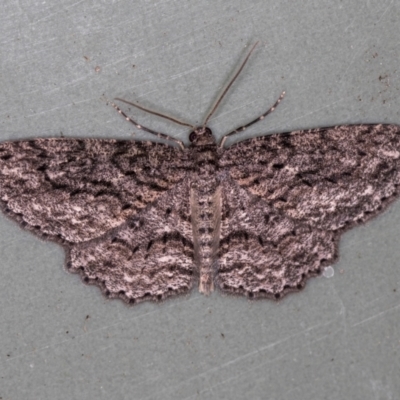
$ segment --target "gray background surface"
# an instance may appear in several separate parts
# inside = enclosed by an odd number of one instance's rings
[[[378,218],[343,235],[340,248],[341,257],[332,278],[319,277],[308,282],[306,289],[279,302],[249,300],[214,293],[208,298],[196,293],[159,304],[146,303],[131,308],[118,301],[105,300],[97,288],[83,285],[78,277],[63,271],[64,251],[59,245],[41,241],[0,215],[0,399],[293,399],[400,399],[399,358],[400,338],[400,201]],[[210,124],[216,138],[267,109],[284,89],[287,95],[276,111],[244,136],[340,124],[385,122],[400,124],[400,3],[393,0],[316,1],[232,0],[54,1],[3,0],[0,5],[0,140],[45,136],[131,138],[132,128],[107,104],[105,98],[122,97],[199,124],[221,89],[255,40],[261,42],[245,69]],[[140,122],[185,139],[187,130],[134,111]]]

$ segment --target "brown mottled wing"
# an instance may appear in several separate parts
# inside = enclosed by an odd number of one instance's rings
[[[131,304],[147,300],[161,300],[173,295],[189,292],[198,273],[194,263],[194,252],[192,228],[190,220],[189,189],[189,183],[184,181],[160,196],[152,206],[145,209],[138,215],[129,219],[117,228],[108,232],[100,238],[85,242],[71,247],[67,260],[67,268],[72,272],[79,272],[85,282],[99,286],[107,297],[118,297]]]
[[[265,297],[280,298],[287,292],[301,289],[309,277],[320,273],[321,266],[328,265],[336,260],[338,252],[338,240],[343,231],[376,215],[388,205],[398,194],[397,187],[400,183],[400,127],[392,125],[355,125],[299,131],[256,138],[241,142],[225,150],[220,160],[223,200],[219,256],[218,285],[222,290],[235,293],[246,294],[251,297]]]
[[[68,269],[72,272],[79,272],[87,283],[95,283],[102,288],[104,293],[112,297],[119,296],[131,302],[149,298],[160,299],[170,294],[186,291],[191,285],[191,276],[193,272],[191,231],[186,178],[191,165],[186,154],[173,147],[149,142],[61,138],[6,142],[0,144],[0,198],[3,211],[23,227],[44,238],[60,242],[69,249]],[[182,272],[182,278],[176,280],[175,285],[168,285],[168,278]],[[168,272],[160,274],[161,266]]]

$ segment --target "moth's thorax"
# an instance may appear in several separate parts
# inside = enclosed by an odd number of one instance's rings
[[[208,193],[214,191],[216,186],[216,170],[218,163],[218,146],[213,137],[210,128],[199,128],[191,133],[190,138],[192,145],[190,148],[192,158],[196,172],[196,177],[194,182],[191,185],[201,192]]]

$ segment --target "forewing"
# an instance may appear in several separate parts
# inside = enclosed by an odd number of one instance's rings
[[[234,145],[225,151],[220,160],[220,176],[225,179],[220,250],[222,256],[219,277],[220,287],[225,290],[257,296],[269,296],[279,298],[288,291],[300,289],[308,277],[319,273],[322,266],[333,262],[337,255],[337,244],[340,234],[345,230],[376,215],[397,196],[397,187],[400,182],[400,127],[391,125],[358,125],[318,129],[266,136],[248,140]],[[227,245],[227,240],[236,236],[234,244]],[[241,206],[238,202],[237,195],[246,200]],[[249,248],[246,259],[242,256],[244,248]]]
[[[0,143],[0,198],[3,211],[21,225],[39,235],[49,239],[69,243],[79,243],[93,239],[120,225],[130,218],[136,216],[149,204],[153,203],[161,195],[182,181],[190,164],[185,158],[185,154],[177,149],[163,144],[146,142],[87,139],[39,139]]]

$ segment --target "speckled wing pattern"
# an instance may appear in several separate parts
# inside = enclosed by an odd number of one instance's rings
[[[38,139],[0,143],[0,203],[3,211],[20,225],[43,238],[61,243],[67,250],[66,267],[70,272],[79,273],[85,283],[97,285],[108,298],[120,298],[131,304],[147,300],[162,300],[170,296],[188,292],[198,280],[200,291],[207,294],[216,287],[225,292],[246,295],[251,298],[265,297],[279,299],[289,292],[301,289],[309,278],[320,273],[323,267],[333,263],[338,255],[338,240],[345,230],[374,216],[386,207],[398,194],[397,188],[400,182],[400,127],[393,125],[352,125],[276,134],[242,141],[226,149],[219,147],[208,128],[202,127],[191,134],[192,145],[184,150],[158,143],[123,140],[77,139]]]
[[[191,286],[194,273],[192,235],[188,205],[188,188],[184,177],[192,164],[175,148],[152,142],[60,138],[7,142],[0,144],[0,194],[2,210],[23,227],[44,238],[63,244],[67,250],[66,268],[71,272],[79,273],[85,282],[98,285],[107,297],[118,297],[132,303],[147,299],[162,299],[173,294],[187,292]]]
[[[309,277],[319,274],[323,266],[332,264],[338,256],[338,239],[344,231],[375,216],[397,197],[400,180],[400,127],[392,125],[356,125],[298,131],[255,138],[237,143],[226,150],[220,160],[220,174],[226,178],[222,181],[223,200],[219,255],[219,266],[217,276],[218,286],[224,291],[256,297],[280,298],[288,292],[301,289]]]

